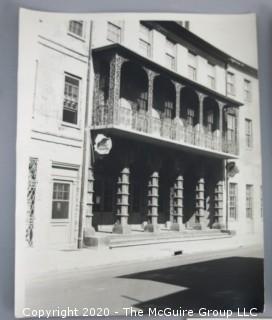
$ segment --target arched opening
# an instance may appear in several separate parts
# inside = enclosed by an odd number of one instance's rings
[[[173,119],[175,116],[175,99],[176,95],[175,92],[175,88],[172,82],[168,79],[162,76],[159,76],[154,79],[154,96],[153,107],[158,113],[161,119]]]
[[[148,80],[146,72],[138,65],[130,62],[125,62],[122,67],[121,72],[120,100],[121,107],[125,108],[129,108],[134,111],[147,111],[148,105]]]
[[[192,89],[188,87],[184,87],[181,91],[180,98],[180,114],[183,121],[185,125],[193,127],[197,124],[199,123],[199,101],[197,93]]]
[[[208,97],[204,99],[203,106],[203,123],[205,132],[209,133],[213,133],[215,131],[219,129],[219,107],[217,102],[213,99],[209,97]]]

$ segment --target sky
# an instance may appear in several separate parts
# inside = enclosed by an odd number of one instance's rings
[[[257,50],[256,27],[255,15],[251,14],[245,14],[243,15],[186,15],[186,19],[190,20],[190,31],[191,31],[225,52],[247,64],[257,68]]]

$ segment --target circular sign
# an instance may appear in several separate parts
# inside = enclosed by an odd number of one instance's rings
[[[106,137],[106,136],[102,134],[98,134],[95,139],[94,148],[95,151],[100,155],[105,155],[109,154],[112,148],[112,141],[110,137]]]

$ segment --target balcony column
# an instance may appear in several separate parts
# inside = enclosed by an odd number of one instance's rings
[[[173,208],[174,206],[173,218],[173,222],[171,226],[171,230],[176,231],[182,231],[186,228],[185,227],[183,223],[183,188],[184,190],[183,181],[183,166],[184,165],[180,164],[177,167],[177,173],[174,185],[174,201]]]
[[[154,87],[154,81],[155,77],[159,75],[159,74],[145,67],[143,67],[147,75],[148,79],[148,98],[147,107],[148,125],[148,132],[151,133],[152,131],[152,111],[153,105]]]
[[[205,228],[204,223],[204,213],[205,193],[205,185],[204,170],[203,165],[199,170],[197,184],[196,182],[195,197],[195,209],[196,207],[195,216],[195,220],[193,226],[194,229],[200,229],[198,230]]]
[[[199,131],[202,132],[203,130],[203,107],[204,99],[207,97],[202,93],[198,92],[199,104]]]
[[[195,140],[195,144],[200,145],[200,146],[204,145],[203,136],[204,129],[203,126],[203,108],[204,98],[206,97],[203,93],[197,92],[199,100],[199,124],[198,129],[196,133]]]
[[[128,163],[126,163],[121,170],[117,181],[117,214],[116,212],[117,220],[115,224],[114,224],[112,232],[115,233],[121,234],[125,234],[130,233],[130,229],[128,225],[129,205],[129,189],[130,171]]]
[[[113,55],[110,61],[109,83],[109,96],[108,100],[109,110],[109,119],[110,123],[114,124],[118,124],[118,110],[120,95],[121,72],[121,68],[124,62],[128,60],[123,57],[117,54],[116,54],[114,55]]]
[[[219,132],[218,136],[219,142],[219,148],[222,152],[223,150],[223,141],[224,137],[223,126],[224,117],[223,119],[223,112],[225,104],[226,103],[224,103],[220,101],[216,101],[218,102],[219,110],[219,120],[218,118],[219,124],[218,128]]]

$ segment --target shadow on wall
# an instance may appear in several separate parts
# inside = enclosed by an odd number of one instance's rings
[[[119,278],[127,278],[153,281],[170,284],[182,287],[182,290],[178,292],[147,301],[142,301],[133,306],[143,310],[147,314],[149,307],[164,309],[166,307],[174,309],[182,308],[183,309],[191,309],[197,312],[201,308],[207,308],[215,310],[231,310],[236,313],[238,308],[244,308],[248,311],[252,308],[256,308],[260,313],[263,309],[264,297],[263,274],[263,259],[257,258],[233,257],[192,264],[187,265],[125,275]]]

